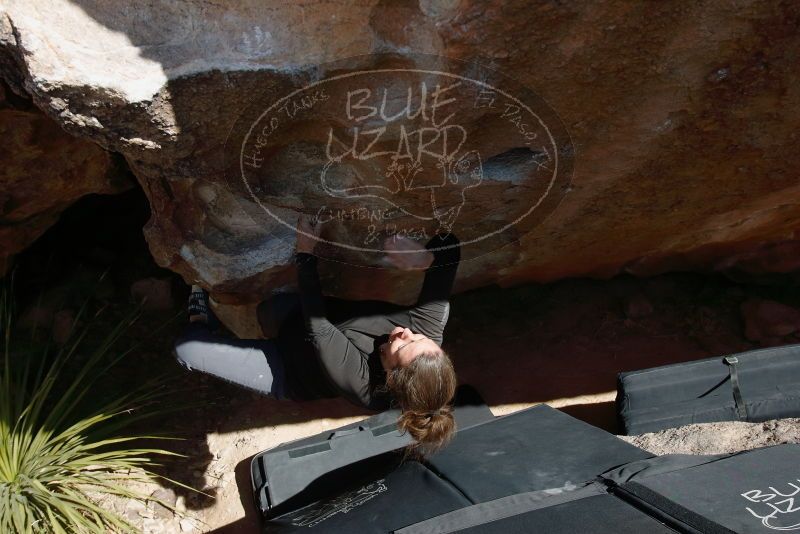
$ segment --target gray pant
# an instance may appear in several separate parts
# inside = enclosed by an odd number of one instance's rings
[[[175,354],[179,363],[189,370],[205,372],[229,382],[278,399],[286,398],[285,374],[283,362],[276,343],[272,340],[244,340],[229,338],[213,334],[205,323],[194,322],[189,324],[185,332],[175,343]]]

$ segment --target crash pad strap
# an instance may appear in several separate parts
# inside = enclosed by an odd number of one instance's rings
[[[608,494],[604,485],[595,482],[570,491],[562,488],[535,491],[512,495],[494,500],[477,504],[440,515],[395,531],[395,534],[449,534],[513,516],[578,500],[593,496]]]
[[[612,489],[612,493],[680,532],[687,532],[695,534],[738,534],[712,520],[682,506],[641,484],[631,481]]]
[[[724,362],[728,365],[732,390],[738,416],[740,420],[745,421],[747,420],[747,410],[741,393],[738,375],[737,365],[739,362],[738,358],[734,356],[729,356],[724,358]]]

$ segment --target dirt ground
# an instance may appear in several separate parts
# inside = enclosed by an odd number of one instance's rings
[[[634,436],[621,436],[627,441],[656,455],[673,454],[726,454],[761,447],[789,443],[800,443],[800,419],[790,418],[759,423],[729,422],[720,422],[697,424]]]

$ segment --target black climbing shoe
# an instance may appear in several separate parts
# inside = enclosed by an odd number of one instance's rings
[[[191,291],[188,302],[188,314],[191,322],[201,322],[207,324],[212,330],[219,327],[219,322],[210,307],[209,302],[209,297],[206,291],[197,285],[192,285]]]

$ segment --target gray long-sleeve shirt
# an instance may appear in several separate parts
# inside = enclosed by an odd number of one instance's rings
[[[460,259],[459,241],[452,233],[443,237],[434,235],[425,248],[434,249],[434,261],[427,271],[417,303],[412,307],[404,307],[380,301],[347,301],[323,297],[317,270],[317,258],[311,254],[299,253],[296,257],[299,290],[302,304],[302,313],[288,319],[281,329],[278,340],[286,369],[290,397],[299,400],[341,396],[358,405],[377,411],[387,409],[390,400],[385,390],[385,373],[380,362],[379,346],[387,340],[389,332],[397,326],[407,327],[416,333],[422,333],[441,345],[449,311],[449,298]],[[440,247],[451,247],[444,250],[435,250]]]

